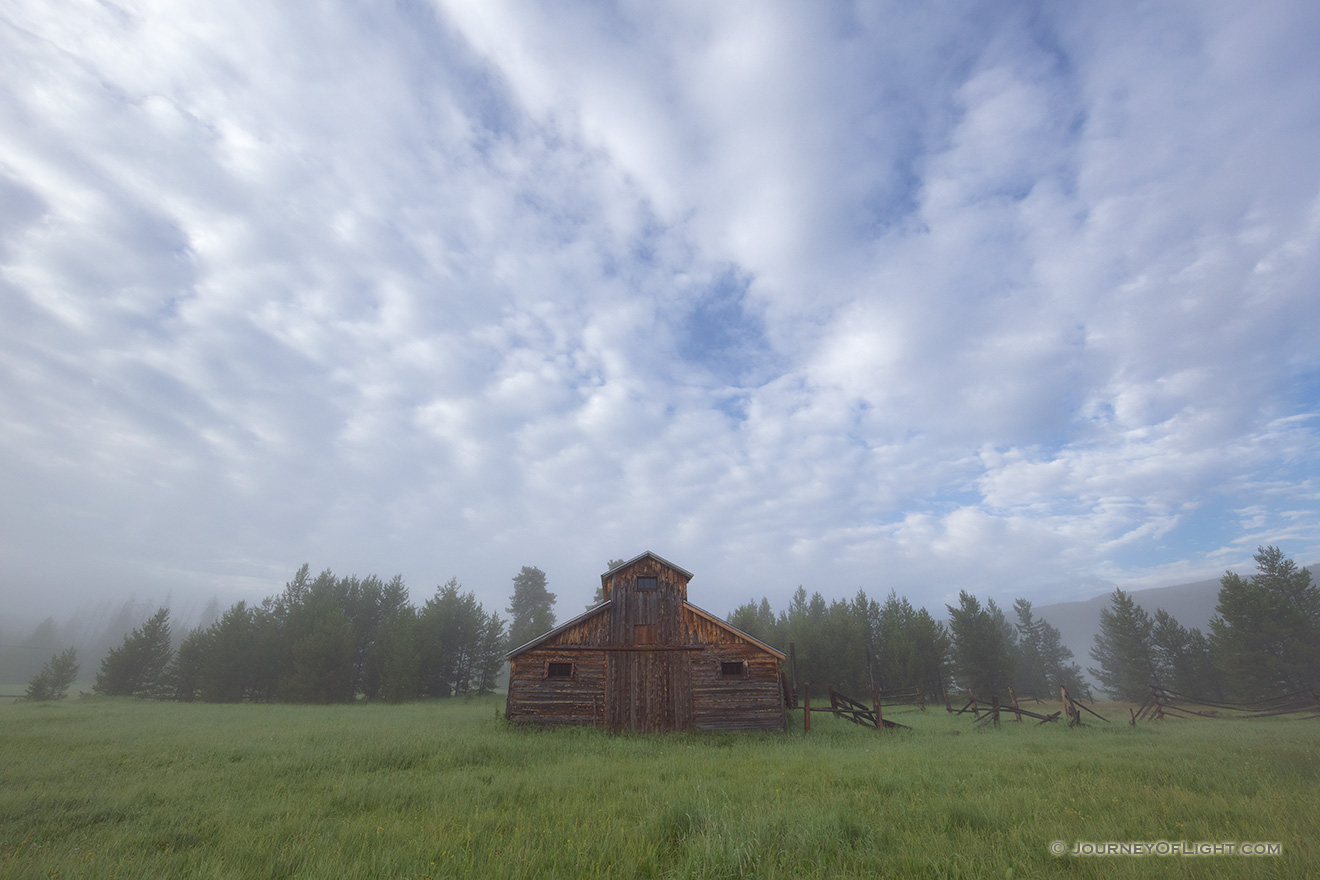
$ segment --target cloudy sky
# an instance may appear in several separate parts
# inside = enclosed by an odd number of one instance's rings
[[[101,596],[259,598],[279,590],[301,563],[343,574],[402,574],[419,602],[453,575],[495,610],[522,564],[546,570],[563,618],[584,607],[608,559],[652,550],[693,571],[692,599],[719,614],[762,594],[780,607],[798,583],[831,597],[894,590],[934,609],[961,590],[1043,603],[1214,576],[1271,542],[1304,564],[1320,559],[1320,11],[1314,2],[1007,3],[621,2],[9,0],[0,9],[0,607],[6,617],[66,612]]]

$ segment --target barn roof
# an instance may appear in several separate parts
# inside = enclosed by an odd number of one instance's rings
[[[780,660],[786,659],[786,655],[780,651],[710,613],[689,602],[685,601],[684,608],[692,611],[712,623],[760,647]]]
[[[606,600],[581,614],[514,649],[505,655],[505,660],[510,660],[516,656],[539,645],[581,622],[597,614],[610,605],[610,600]]]
[[[505,655],[505,659],[509,660],[550,640],[563,632],[601,612],[611,604],[611,600],[607,600],[585,612],[516,648]],[[787,655],[690,602],[684,601],[683,608],[689,610],[713,624],[757,646],[781,660],[785,660]]]
[[[601,575],[602,582],[612,573],[633,564],[644,558],[649,557],[691,579],[694,575],[690,572],[671,562],[648,550],[632,559],[615,566],[605,573]]]

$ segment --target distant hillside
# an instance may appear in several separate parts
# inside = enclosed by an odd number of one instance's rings
[[[1220,583],[1218,578],[1185,584],[1130,592],[1136,603],[1152,616],[1160,607],[1175,617],[1185,628],[1197,628],[1209,635],[1209,620],[1215,615]],[[1112,591],[1085,601],[1062,603],[1033,607],[1033,611],[1060,631],[1063,643],[1074,652],[1076,662],[1083,668],[1094,664],[1089,655],[1099,628],[1100,611],[1109,606]],[[1308,566],[1314,581],[1320,569],[1320,563]]]

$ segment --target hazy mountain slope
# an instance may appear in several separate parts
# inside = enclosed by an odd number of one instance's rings
[[[1186,628],[1200,628],[1203,633],[1209,634],[1209,621],[1215,614],[1220,582],[1216,579],[1130,592],[1135,602],[1153,616],[1157,609],[1162,608],[1171,614]],[[1033,607],[1033,611],[1060,630],[1063,643],[1073,651],[1076,660],[1083,669],[1092,664],[1089,653],[1099,629],[1100,610],[1109,606],[1111,593],[1107,593],[1085,601],[1060,603]],[[1320,567],[1318,563],[1308,566],[1314,580]]]

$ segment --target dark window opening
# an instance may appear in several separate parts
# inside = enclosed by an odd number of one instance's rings
[[[569,679],[573,678],[573,662],[548,662],[546,677],[552,679]]]
[[[722,661],[720,664],[720,675],[726,677],[741,677],[745,675],[746,671],[746,663],[743,661]]]
[[[636,580],[636,588],[639,590],[655,590],[657,586],[657,578],[653,576],[647,576],[645,577],[638,577]]]

